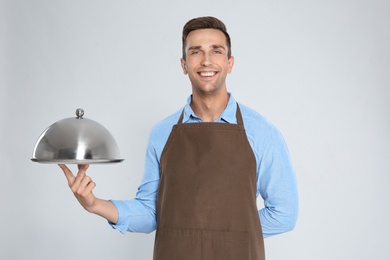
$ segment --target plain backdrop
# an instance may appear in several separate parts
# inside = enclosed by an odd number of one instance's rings
[[[208,15],[216,16],[225,22],[231,35],[235,66],[227,81],[228,88],[238,101],[256,110],[270,120],[282,133],[288,145],[298,180],[300,201],[299,220],[294,231],[266,239],[266,252],[268,260],[338,260],[389,259],[390,224],[390,116],[390,2],[385,0],[297,0],[251,1],[201,0],[196,1],[66,0],[2,0],[0,8],[0,99],[1,104],[0,185],[0,259],[129,259],[144,260],[151,259],[155,234],[120,233],[109,226],[105,220],[84,211],[68,188],[65,177],[56,165],[45,165],[30,161],[36,140],[45,128],[62,118],[73,117],[77,107],[83,108],[87,117],[100,123],[109,129],[119,145],[124,162],[120,164],[90,166],[89,174],[97,184],[95,195],[108,199],[130,199],[134,197],[143,174],[145,148],[150,130],[155,123],[183,107],[190,92],[189,81],[180,68],[182,26],[191,18]]]

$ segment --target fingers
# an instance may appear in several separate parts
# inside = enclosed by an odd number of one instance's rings
[[[79,164],[77,165],[80,172],[80,170],[82,170],[86,171],[89,167],[89,164]]]
[[[75,177],[69,168],[64,164],[59,164],[58,166],[61,168],[64,173],[65,177],[67,178],[68,184],[70,187],[74,181]]]
[[[84,165],[78,165],[79,170],[76,176],[72,173],[70,169],[64,164],[59,164],[59,166],[63,171],[66,178],[67,178],[69,187],[71,188],[73,192],[76,192],[79,188],[81,184],[83,187],[87,186],[90,181],[91,183],[91,179],[86,175],[86,172],[89,166],[88,164]]]
[[[80,181],[80,183],[76,184],[75,182],[74,187],[74,192],[79,194],[82,195],[88,194],[88,193],[92,191],[92,190],[96,185],[89,176],[88,176],[84,174],[84,176]]]
[[[96,204],[98,200],[97,199],[92,192],[96,185],[89,176],[86,175],[86,172],[89,166],[90,165],[78,165],[78,172],[76,176],[73,174],[67,166],[63,164],[59,164],[59,166],[63,171],[68,181],[68,184],[71,190],[81,205],[88,211],[92,209]]]
[[[79,170],[76,176],[74,181],[78,183],[84,178],[85,175],[86,177],[86,172],[89,166],[88,164],[84,165],[78,165],[78,170]]]
[[[70,186],[73,192],[76,192],[80,190],[81,187],[82,189],[92,180],[86,174],[86,170],[88,169],[89,165],[78,165],[78,168],[79,170],[73,181]]]
[[[83,182],[84,181],[85,181],[79,188],[78,193],[84,196],[89,195],[87,194],[92,193],[92,190],[96,187],[96,183],[94,182],[87,176],[89,178],[84,178]]]

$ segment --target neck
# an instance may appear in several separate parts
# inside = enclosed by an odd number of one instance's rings
[[[212,122],[216,120],[222,113],[225,109],[229,100],[229,96],[227,92],[222,93],[217,95],[198,95],[195,93],[193,93],[191,104],[190,104],[192,109],[197,116],[201,118],[203,122]]]

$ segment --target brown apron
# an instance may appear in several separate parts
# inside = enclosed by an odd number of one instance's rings
[[[157,197],[157,227],[154,254],[154,260],[265,260],[263,238],[256,203],[256,161],[244,129],[241,113],[237,104],[237,124],[213,123],[190,123],[182,124],[183,112],[178,122],[173,128],[161,156],[160,165],[160,184]]]

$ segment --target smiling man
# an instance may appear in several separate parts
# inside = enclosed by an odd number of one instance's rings
[[[152,130],[147,148],[144,176],[135,199],[109,201],[97,198],[91,193],[96,184],[86,174],[87,166],[79,166],[79,172],[75,177],[65,165],[60,165],[75,196],[86,210],[106,218],[113,227],[121,232],[156,232],[154,260],[265,260],[263,238],[292,230],[297,222],[298,202],[295,176],[284,140],[276,128],[255,111],[235,101],[234,97],[227,91],[226,78],[233,68],[234,59],[231,55],[231,42],[225,26],[221,21],[213,17],[201,17],[190,20],[183,28],[183,55],[181,63],[184,74],[189,76],[192,88],[192,94],[182,109],[155,125]],[[256,201],[258,196],[263,197],[265,207],[258,210]]]
[[[205,122],[212,122],[220,115],[225,108],[229,97],[226,87],[225,79],[231,71],[234,64],[234,58],[229,54],[230,46],[230,42],[222,31],[215,29],[198,29],[188,33],[183,42],[184,50],[183,56],[181,63],[184,73],[188,75],[192,85],[192,99],[191,106],[195,113]]]

